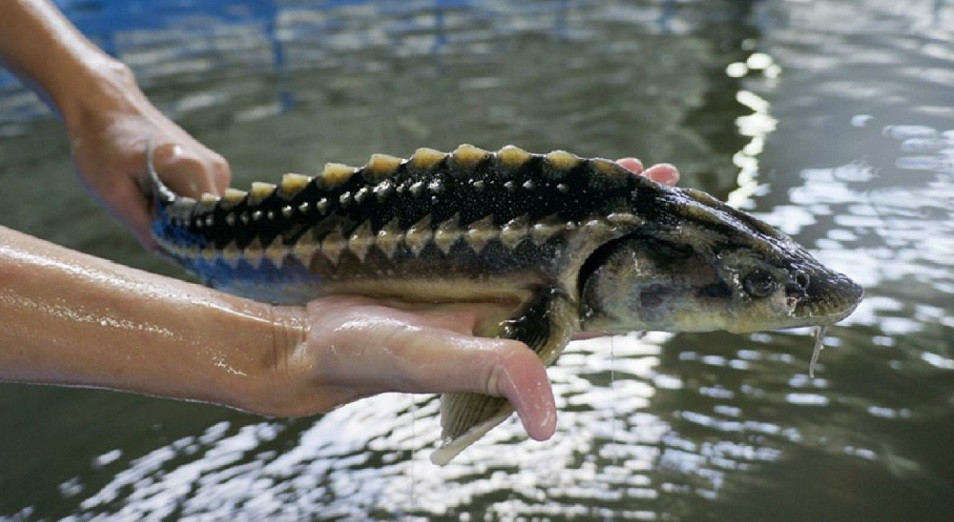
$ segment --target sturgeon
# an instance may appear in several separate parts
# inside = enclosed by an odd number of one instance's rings
[[[798,243],[767,224],[699,190],[664,186],[606,159],[580,157],[561,150],[537,155],[509,145],[494,153],[466,144],[449,153],[423,148],[406,159],[376,153],[361,168],[331,162],[316,176],[286,173],[277,184],[254,182],[248,192],[230,188],[220,198],[207,193],[197,200],[176,195],[160,181],[149,159],[155,217],[151,231],[162,251],[214,288],[265,302],[292,305],[333,294],[352,294],[417,303],[491,302],[508,304],[512,312],[483,335],[521,340],[548,366],[555,361],[575,332],[623,333],[638,330],[746,332],[813,325],[819,327],[818,352],[823,328],[848,316],[862,299],[863,289],[844,275],[826,268]],[[507,399],[463,392],[443,394],[441,406],[442,445],[430,458],[443,465],[514,412]]]

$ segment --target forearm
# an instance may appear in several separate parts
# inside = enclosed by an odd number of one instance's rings
[[[274,398],[288,353],[301,343],[305,332],[300,309],[278,308],[226,295],[203,287],[128,268],[76,252],[0,227],[0,379],[16,381],[112,388],[169,397],[213,402],[256,411],[280,413],[281,405],[267,404]]]
[[[469,391],[507,397],[517,409],[530,436],[543,440],[553,433],[556,417],[552,395],[541,360],[521,342],[472,336],[486,320],[502,315],[499,303],[475,303],[418,309],[414,313],[384,306],[364,298],[335,296],[313,301],[306,307],[276,307],[235,297],[203,287],[136,270],[72,251],[0,226],[0,380],[109,388],[175,398],[210,402],[275,416],[296,416],[323,412],[358,398],[386,391],[427,392]]]

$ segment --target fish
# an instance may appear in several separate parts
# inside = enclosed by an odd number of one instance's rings
[[[161,251],[216,289],[268,303],[296,306],[327,295],[358,295],[409,303],[502,302],[511,312],[480,335],[522,340],[547,366],[555,362],[573,336],[581,332],[612,334],[652,330],[687,332],[722,330],[739,333],[807,326],[819,327],[812,370],[827,326],[846,318],[863,299],[863,288],[843,274],[827,268],[796,241],[762,221],[696,189],[667,186],[633,173],[607,158],[586,158],[561,150],[538,154],[509,145],[493,152],[465,143],[449,153],[422,147],[406,158],[374,153],[363,167],[330,162],[316,175],[287,173],[276,183],[254,182],[248,191],[229,188],[221,196],[206,194],[197,199],[177,195],[161,182],[149,158],[154,217],[151,231]],[[441,445],[430,457],[435,464],[445,464],[514,412],[507,399],[461,391],[441,397]]]

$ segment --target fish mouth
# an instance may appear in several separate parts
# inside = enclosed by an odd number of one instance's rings
[[[857,307],[865,296],[863,287],[841,273],[827,273],[811,278],[811,283],[803,297],[797,301],[792,315],[807,324],[833,324],[847,318]]]

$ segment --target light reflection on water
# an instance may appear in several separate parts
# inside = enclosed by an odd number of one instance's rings
[[[365,513],[396,514],[443,514],[472,509],[476,513],[488,510],[502,516],[524,513],[560,515],[594,515],[590,502],[597,500],[614,506],[606,515],[647,517],[636,508],[641,501],[653,501],[659,496],[649,475],[662,457],[664,466],[678,466],[685,471],[695,466],[675,450],[660,453],[658,447],[670,429],[663,420],[644,411],[655,394],[654,371],[665,334],[653,334],[639,341],[631,337],[580,342],[551,373],[560,403],[560,435],[527,451],[500,452],[501,445],[521,444],[525,437],[518,422],[512,421],[491,433],[486,440],[446,467],[434,468],[424,457],[434,446],[434,434],[438,433],[436,400],[388,394],[363,401],[360,407],[337,410],[315,424],[267,422],[236,427],[225,421],[211,426],[201,435],[182,438],[133,460],[104,487],[81,501],[83,512],[94,513],[119,503],[119,513],[133,518],[216,512],[225,517],[230,511],[251,518],[270,516],[304,517],[319,510],[323,517],[346,516],[361,518]],[[744,448],[718,447],[702,449],[713,454],[753,452],[747,458],[767,458]],[[617,358],[610,360],[605,355],[611,341]],[[281,437],[285,449],[277,451],[270,446]],[[609,383],[611,369],[616,377]]]
[[[954,57],[950,16],[941,2],[855,3],[767,1],[758,2],[422,2],[289,2],[265,16],[242,2],[211,3],[228,15],[161,10],[167,22],[114,31],[104,43],[133,65],[155,101],[232,161],[238,186],[291,170],[308,171],[328,160],[360,163],[372,152],[406,153],[421,145],[447,149],[467,140],[492,148],[512,141],[533,150],[560,148],[610,157],[632,154],[680,165],[687,185],[701,187],[756,213],[809,246],[822,260],[864,284],[867,297],[853,316],[830,332],[814,379],[807,374],[812,342],[808,330],[752,334],[655,334],[573,343],[551,372],[560,412],[558,432],[546,443],[529,442],[513,418],[443,469],[426,460],[439,434],[434,397],[390,394],[368,399],[316,419],[273,421],[212,408],[106,394],[3,385],[0,409],[0,435],[0,514],[25,518],[258,518],[507,520],[522,517],[657,520],[896,520],[917,512],[921,520],[944,520],[954,507],[954,455],[947,442],[953,424],[954,199],[954,105],[949,88]],[[57,127],[37,117],[36,101],[0,81],[0,209],[0,223],[132,265],[181,275],[142,252],[65,178],[68,151]]]

